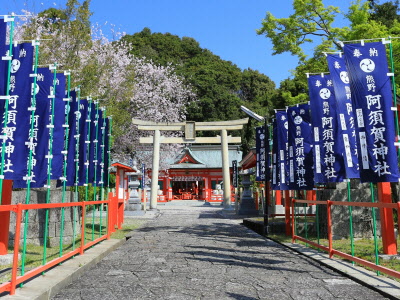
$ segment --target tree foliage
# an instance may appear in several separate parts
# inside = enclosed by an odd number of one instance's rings
[[[265,18],[262,22],[262,27],[256,31],[260,35],[264,35],[273,41],[273,55],[289,52],[294,55],[298,56],[301,61],[305,60],[306,56],[302,47],[307,43],[313,43],[316,37],[320,37],[325,41],[336,44],[335,38],[343,29],[331,26],[340,10],[336,7],[332,6],[325,7],[321,0],[294,0],[293,5],[294,13],[287,18],[276,18],[268,11]]]
[[[89,7],[91,1],[85,1],[69,0],[64,9],[48,9],[18,25],[16,31],[16,40],[46,39],[41,42],[39,64],[51,64],[56,62],[62,70],[72,70],[72,86],[80,86],[82,98],[90,95],[95,99],[106,99],[100,103],[106,105],[108,114],[113,114],[113,123],[114,143],[113,147],[114,157],[124,159],[134,154],[139,144],[139,137],[147,134],[140,132],[133,127],[131,119],[136,118],[161,122],[177,122],[185,119],[187,105],[196,98],[191,88],[171,65],[162,66],[135,56],[129,53],[130,46],[127,42],[120,39],[109,41],[98,26],[92,26],[89,20],[91,13]],[[145,161],[146,157],[142,157],[142,161],[151,166],[151,161]],[[173,155],[174,151],[167,151],[163,154]]]
[[[282,81],[274,100],[280,107],[308,101],[308,90],[306,73],[324,72],[328,71],[325,57],[323,52],[342,51],[339,41],[347,41],[376,38],[387,38],[391,36],[400,36],[399,9],[399,1],[389,1],[379,5],[377,0],[356,0],[351,3],[346,13],[341,12],[338,7],[329,6],[325,7],[322,0],[293,0],[294,13],[287,18],[277,18],[268,12],[257,33],[271,39],[273,44],[274,54],[288,52],[299,57],[299,64],[293,72],[293,77]],[[334,27],[334,22],[337,14],[343,14],[350,25],[343,27]],[[395,56],[395,66],[400,66],[399,50],[400,46],[399,40],[392,40]],[[304,51],[306,43],[313,43],[315,46],[313,55],[308,59]]]
[[[373,0],[369,0],[369,6],[371,10],[371,14],[370,18],[375,21],[384,25],[388,28],[394,27],[393,26],[395,21],[400,22],[399,7],[399,0],[384,2],[386,3],[379,4],[378,5],[379,1]]]
[[[273,106],[271,102],[275,91],[275,85],[268,76],[251,69],[241,70],[231,62],[223,60],[207,49],[201,48],[199,44],[195,39],[188,37],[180,37],[167,33],[152,33],[149,28],[145,28],[140,32],[126,36],[122,39],[131,44],[131,53],[162,65],[173,64],[180,75],[194,88],[198,101],[188,106],[186,118],[193,121],[209,121],[238,119],[246,116],[240,110],[240,106],[244,105],[262,115],[267,114]],[[236,131],[235,135],[242,134],[245,152],[252,146],[251,136]],[[199,134],[211,134],[215,135],[215,133],[204,132]],[[253,122],[249,126],[254,127]],[[249,133],[254,136],[254,132]]]

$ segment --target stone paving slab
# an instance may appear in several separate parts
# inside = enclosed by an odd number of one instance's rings
[[[264,238],[232,220],[224,219],[216,213],[222,209],[213,207],[160,207],[161,215],[156,219],[150,220],[146,225],[132,233],[130,239],[120,247],[109,254],[56,295],[52,299],[216,299],[376,299],[386,299],[384,296],[320,264],[314,260],[306,257],[270,240]]]

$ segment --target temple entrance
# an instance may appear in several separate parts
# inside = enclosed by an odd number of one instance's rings
[[[157,206],[159,174],[160,146],[161,143],[194,144],[221,144],[221,152],[222,175],[224,184],[223,187],[223,201],[225,209],[231,209],[231,191],[230,166],[228,146],[229,143],[241,143],[241,137],[236,137],[228,136],[227,132],[233,130],[241,130],[244,124],[248,124],[248,118],[236,120],[228,121],[200,122],[195,122],[191,121],[171,123],[160,123],[136,119],[132,119],[133,124],[138,126],[138,130],[154,131],[154,136],[140,137],[140,143],[153,145],[153,157],[152,168],[150,209],[155,209]],[[220,135],[213,137],[196,137],[196,131],[220,131]],[[161,136],[161,131],[179,131],[184,132],[184,137],[171,137]],[[183,192],[183,188],[188,189],[186,185],[181,184],[181,197],[193,198],[193,194],[188,192]],[[179,195],[179,187],[177,191]],[[205,192],[207,198],[207,190]],[[200,192],[199,189],[197,196]]]
[[[202,200],[201,197],[202,199],[201,191],[203,190],[204,186],[204,182],[202,181],[172,181],[172,191],[173,197],[174,199],[187,200]]]

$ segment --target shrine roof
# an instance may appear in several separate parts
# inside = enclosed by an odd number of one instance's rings
[[[222,161],[221,146],[219,145],[206,146],[202,145],[193,145],[190,147],[186,147],[177,155],[175,159],[171,164],[170,169],[191,169],[202,168],[200,169],[209,168],[222,168]],[[235,145],[229,145],[228,149],[229,157],[229,164],[231,167],[233,159],[239,161],[242,159],[242,151],[239,150],[239,146]]]
[[[120,161],[116,161],[111,163],[111,173],[115,172],[117,167],[118,168],[122,169],[127,172],[131,172],[134,171],[131,166],[130,166],[126,163],[118,162]]]
[[[239,162],[239,165],[243,170],[252,168],[256,166],[256,149],[254,148],[252,148],[249,153],[247,153],[245,157]]]

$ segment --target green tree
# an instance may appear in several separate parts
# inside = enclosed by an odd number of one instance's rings
[[[333,6],[324,7],[322,0],[294,0],[293,5],[294,13],[287,18],[276,18],[268,11],[265,18],[262,22],[262,27],[256,31],[260,35],[264,35],[273,41],[273,55],[289,52],[299,57],[300,61],[304,61],[307,57],[302,48],[306,43],[311,43],[315,42],[315,38],[322,38],[324,44],[329,47],[333,44],[340,46],[335,39],[344,29],[331,26],[340,10]]]
[[[185,77],[187,81],[194,88],[198,101],[191,104],[188,108],[186,119],[196,121],[232,120],[246,117],[240,110],[240,106],[245,105],[262,115],[267,114],[272,106],[271,102],[275,91],[275,86],[268,76],[251,69],[241,70],[231,62],[223,60],[207,49],[203,49],[195,39],[188,37],[180,37],[170,34],[152,33],[149,28],[144,28],[141,32],[125,36],[124,40],[130,43],[132,47],[131,53],[137,56],[142,56],[160,65],[166,65],[171,63],[175,66],[178,73]],[[251,147],[254,123],[250,123],[248,132],[244,135],[240,132],[234,132],[233,136],[242,134],[244,149]],[[216,133],[202,132],[203,135],[212,135]]]
[[[195,39],[188,37],[180,37],[170,34],[152,33],[149,28],[144,28],[141,32],[125,36],[123,40],[131,44],[132,48],[131,53],[140,57],[145,57],[149,60],[161,65],[173,64],[179,74],[183,76],[190,85],[194,88],[198,101],[191,103],[187,109],[186,119],[194,121],[210,121],[239,119],[247,116],[240,110],[240,106],[244,105],[262,115],[270,114],[271,103],[275,90],[275,86],[268,76],[251,69],[241,70],[231,62],[223,60],[207,49],[203,49]],[[254,145],[254,127],[256,123],[252,120],[243,131],[231,132],[236,136],[242,136],[242,148],[245,153]],[[208,136],[219,134],[218,132],[198,132],[202,136]]]
[[[258,30],[258,34],[267,36],[273,42],[274,55],[286,52],[299,56],[299,64],[293,72],[293,78],[289,78],[283,81],[273,101],[280,105],[291,105],[307,101],[308,93],[306,73],[327,72],[327,66],[323,52],[341,51],[340,41],[346,41],[376,38],[383,38],[400,34],[400,29],[397,14],[397,2],[393,3],[378,5],[374,2],[374,7],[371,11],[370,1],[357,0],[351,3],[345,16],[350,25],[341,28],[332,26],[335,18],[340,12],[339,8],[331,6],[325,7],[321,0],[293,0],[294,13],[287,18],[277,19],[269,11],[262,23],[262,27]],[[316,44],[313,55],[308,59],[303,49],[306,43],[312,43]],[[393,46],[397,54],[400,47],[398,40],[393,40]],[[400,65],[400,57],[395,56],[395,66]],[[389,14],[386,10],[387,7],[395,7],[396,9]],[[388,22],[382,22],[383,18],[388,18]]]
[[[80,70],[81,60],[80,52],[89,49],[92,44],[90,16],[92,15],[90,8],[90,0],[86,0],[81,3],[77,0],[68,0],[65,7],[60,9],[50,8],[40,12],[36,18],[22,26],[23,32],[22,39],[26,40],[41,37],[41,39],[48,39],[51,41],[45,41],[40,49],[39,64],[48,64],[56,61],[63,69]],[[73,77],[72,86],[81,85],[84,93],[89,92],[90,85],[84,85],[86,76],[91,76],[90,69],[88,73]]]
[[[384,25],[388,28],[391,28],[394,24],[395,19],[398,23],[400,21],[399,10],[400,10],[399,5],[399,0],[393,1],[389,1],[378,5],[378,1],[374,0],[369,0],[369,6],[371,9],[371,19],[380,23]]]

